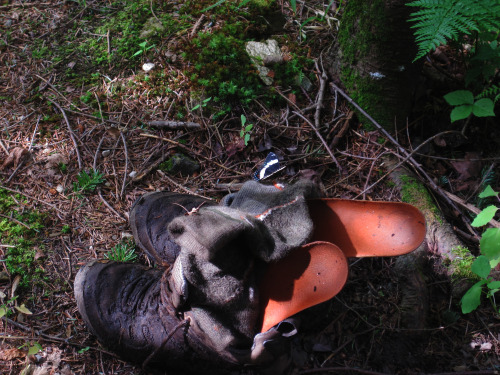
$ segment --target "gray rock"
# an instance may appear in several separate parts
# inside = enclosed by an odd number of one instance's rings
[[[282,54],[277,41],[272,39],[270,39],[265,42],[257,42],[253,41],[247,42],[245,48],[253,63],[256,67],[263,82],[267,85],[272,85],[273,79],[269,75],[270,70],[268,66],[284,62]]]

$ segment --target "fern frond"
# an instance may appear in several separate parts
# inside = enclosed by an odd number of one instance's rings
[[[492,85],[492,86],[487,89],[486,89],[478,95],[477,96],[478,99],[487,97],[492,98],[493,98],[494,102],[498,101],[498,100],[500,97],[500,86],[498,85]]]
[[[449,39],[458,40],[461,35],[477,31],[496,29],[500,29],[500,3],[496,0],[415,0],[406,5],[420,8],[420,10],[412,13],[409,21],[416,23],[411,27],[416,29],[415,34],[419,49],[415,60],[420,58],[440,45],[445,44]]]

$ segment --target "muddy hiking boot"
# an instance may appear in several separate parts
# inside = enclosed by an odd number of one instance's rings
[[[165,298],[164,283],[162,284],[163,270],[135,264],[109,261],[94,261],[83,267],[78,273],[75,280],[75,294],[79,310],[88,328],[99,340],[105,346],[127,360],[154,366],[162,365],[167,361],[170,368],[194,372],[219,365],[219,356],[204,345],[199,338],[191,333],[189,319],[177,315],[169,300]]]

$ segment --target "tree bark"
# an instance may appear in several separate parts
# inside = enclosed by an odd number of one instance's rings
[[[417,51],[415,40],[410,25],[407,21],[411,9],[405,4],[408,0],[349,0],[344,10],[338,34],[338,48],[334,48],[339,54],[331,57],[332,64],[330,70],[330,74],[339,78],[352,98],[390,132],[394,132],[395,121],[401,125],[405,124],[411,108],[412,100],[420,69],[418,64],[412,63]]]

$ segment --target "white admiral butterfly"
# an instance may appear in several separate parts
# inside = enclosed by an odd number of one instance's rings
[[[267,156],[265,160],[263,165],[254,173],[253,177],[256,181],[260,181],[268,178],[285,168],[285,166],[281,167],[278,159],[276,155],[271,151]]]

